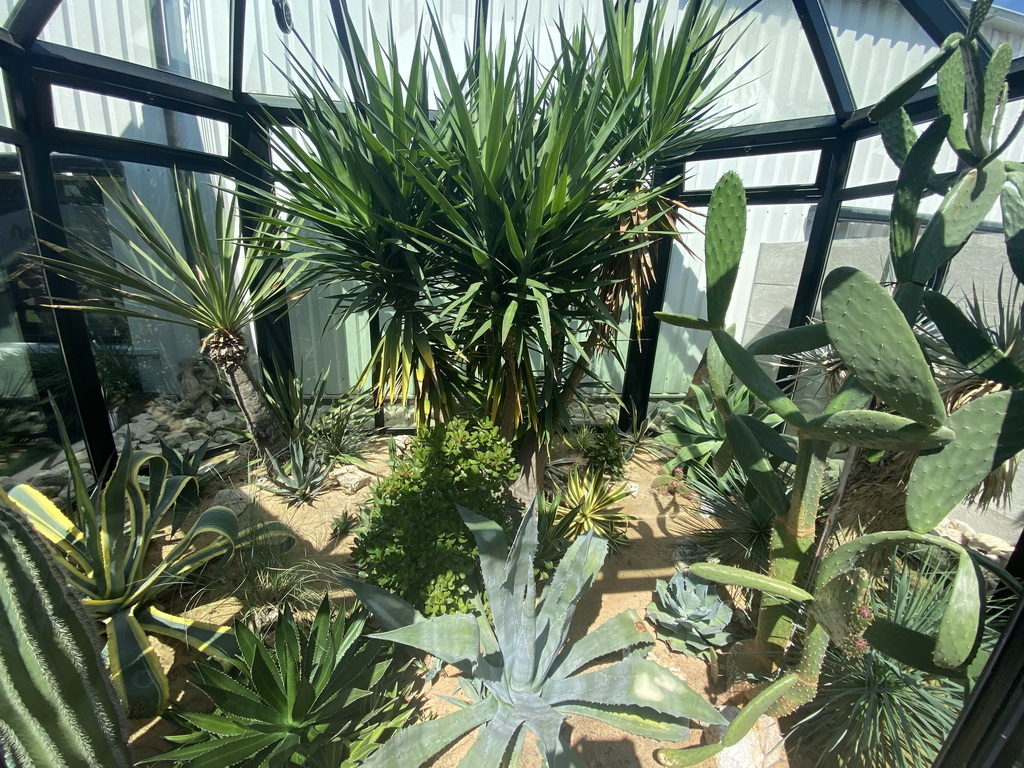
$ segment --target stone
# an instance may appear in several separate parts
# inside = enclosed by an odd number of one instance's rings
[[[31,482],[37,489],[43,487],[62,487],[68,483],[70,479],[70,474],[68,466],[64,465],[37,472],[32,478]]]
[[[411,449],[411,445],[413,441],[413,436],[409,435],[398,435],[393,438],[397,452],[401,454],[407,453]]]
[[[210,506],[224,506],[233,510],[236,514],[240,516],[253,505],[253,498],[247,493],[239,489],[224,489],[214,494],[210,501]]]
[[[141,443],[134,446],[134,451],[141,453],[145,453],[157,455],[162,455],[162,451],[161,446],[157,443]]]
[[[235,442],[239,439],[237,434],[226,430],[220,430],[213,433],[210,438],[211,445],[229,444]]]
[[[751,731],[743,737],[739,743],[725,749],[716,756],[718,768],[773,768],[778,764],[785,765],[782,737],[778,723],[773,717],[761,716]],[[720,743],[727,729],[728,725],[710,725],[705,728],[705,739],[708,744]],[[728,706],[720,711],[730,724],[741,711],[740,707]]]
[[[639,494],[639,484],[634,482],[627,483],[627,489],[633,498],[637,498]]]
[[[967,540],[966,544],[971,547],[985,554],[989,554],[1001,558],[1005,557],[1007,560],[1012,554],[1014,547],[1008,542],[1000,538],[993,535],[981,533],[976,533]]]
[[[191,441],[192,437],[187,431],[175,431],[169,433],[163,438],[163,442],[170,447],[174,448],[178,448]]]
[[[359,490],[370,485],[373,480],[373,476],[366,472],[352,465],[346,465],[337,469],[332,472],[332,477],[342,491],[350,495],[355,493]]]
[[[187,418],[182,420],[181,427],[182,430],[188,432],[190,435],[197,436],[201,434],[205,434],[209,428],[207,424],[195,418]]]
[[[191,441],[186,444],[181,449],[190,453],[194,453],[203,448],[206,443],[206,438]]]

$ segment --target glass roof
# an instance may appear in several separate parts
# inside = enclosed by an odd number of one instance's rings
[[[335,0],[252,0],[238,4],[217,0],[0,0],[0,20],[32,18],[40,40],[167,72],[223,88],[235,85],[252,94],[287,96],[289,76],[299,66],[317,65],[343,83],[343,58],[334,27]],[[815,26],[799,16],[791,0],[723,0],[727,18],[753,5],[747,16],[724,33],[730,50],[722,69],[724,74],[750,61],[724,100],[732,125],[753,124],[834,114],[827,84],[834,79],[820,69],[805,32]],[[819,50],[838,50],[844,73],[856,108],[869,106],[937,50],[937,43],[898,0],[821,0],[832,40],[822,41]],[[344,4],[366,40],[372,27],[381,35],[394,34],[401,56],[410,55],[417,30],[430,27],[426,9],[432,4],[454,55],[461,57],[462,43],[475,33],[477,0],[346,0]],[[600,29],[602,0],[490,0],[487,28],[514,33],[520,28],[544,59],[553,22],[561,16],[570,25],[583,20]],[[982,32],[990,44],[1009,43],[1015,54],[1024,54],[1024,0],[997,0]],[[232,31],[243,30],[242,73],[232,73]],[[931,0],[947,12],[954,6],[966,15],[971,8],[969,0]],[[674,23],[692,0],[671,1],[667,19]],[[230,16],[234,7],[245,7],[244,23],[236,26]],[[32,40],[17,41],[31,48]],[[916,0],[915,7],[931,6]]]

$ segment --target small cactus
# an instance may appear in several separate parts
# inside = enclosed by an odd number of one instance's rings
[[[658,633],[674,651],[697,656],[709,653],[730,643],[733,637],[724,630],[732,618],[733,610],[723,602],[706,580],[694,575],[677,572],[669,581],[658,580],[656,584],[657,603],[651,602],[647,608],[647,618],[659,628]]]

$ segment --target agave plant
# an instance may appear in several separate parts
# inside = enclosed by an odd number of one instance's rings
[[[249,362],[249,352],[245,331],[253,322],[285,308],[289,300],[305,291],[300,263],[292,261],[279,267],[253,257],[254,248],[268,249],[277,236],[274,223],[266,222],[252,238],[253,248],[242,244],[235,235],[234,205],[223,191],[215,191],[214,229],[211,233],[197,185],[192,174],[176,174],[177,206],[184,236],[183,247],[161,227],[156,216],[123,189],[103,192],[110,204],[129,226],[124,231],[111,224],[110,231],[132,255],[132,260],[117,259],[101,246],[73,237],[74,248],[53,246],[61,258],[41,258],[47,267],[83,285],[100,290],[104,296],[68,305],[55,298],[61,308],[97,311],[177,323],[197,328],[204,334],[201,348],[228,381],[259,451],[277,452],[286,442],[268,405],[264,392]]]
[[[235,549],[261,543],[286,547],[293,543],[289,530],[278,522],[263,522],[241,530],[235,511],[218,505],[205,510],[155,563],[149,555],[162,526],[167,523],[182,492],[197,481],[192,477],[168,476],[166,458],[152,455],[137,456],[127,439],[107,484],[91,494],[60,423],[74,491],[76,511],[66,516],[53,502],[27,484],[17,485],[7,493],[0,489],[0,499],[22,512],[45,541],[71,587],[80,594],[85,608],[104,625],[111,677],[132,717],[153,717],[169,704],[169,683],[147,635],[154,634],[182,641],[204,653],[227,660],[237,649],[231,628],[180,617],[161,610],[154,604],[159,596],[208,563],[231,556]],[[148,490],[144,492],[138,479],[142,471],[149,472]],[[213,536],[201,544],[196,543],[200,536]]]
[[[646,617],[659,627],[659,636],[666,641],[673,650],[691,655],[707,655],[731,642],[732,638],[725,628],[732,619],[732,609],[724,603],[708,582],[695,575],[676,572],[669,581],[659,580],[655,583],[658,606],[653,602],[647,606]]]
[[[271,484],[268,489],[271,493],[285,498],[290,506],[294,506],[311,503],[323,491],[334,462],[323,455],[319,448],[315,446],[304,447],[302,440],[296,440],[289,443],[286,460],[267,454],[268,478]]]
[[[666,429],[657,441],[677,450],[676,457],[666,464],[665,470],[670,473],[678,466],[694,463],[703,465],[726,466],[732,461],[732,448],[728,438],[725,421],[722,410],[716,407],[711,389],[707,384],[696,384],[690,387],[697,407],[692,407],[684,403],[673,406],[666,414]],[[734,386],[730,383],[725,393],[729,411],[740,416],[752,428],[763,432],[765,427],[773,429],[782,423],[783,419],[763,405],[758,405],[753,393],[743,385]]]
[[[561,497],[559,513],[560,517],[568,517],[571,521],[568,525],[567,535],[571,538],[593,531],[613,544],[619,544],[625,540],[624,526],[633,518],[615,506],[631,494],[625,484],[614,488],[605,480],[601,471],[586,470],[582,471],[577,467],[570,473],[564,492]]]
[[[213,714],[182,712],[174,714],[192,732],[167,738],[181,746],[143,762],[172,761],[191,768],[259,768],[263,766],[299,765],[350,768],[361,765],[391,733],[400,729],[413,710],[405,699],[406,689],[396,680],[401,669],[380,642],[360,638],[366,620],[360,615],[333,617],[329,600],[325,595],[307,632],[287,609],[276,624],[274,645],[268,648],[244,623],[234,627],[240,653],[228,661],[236,668],[229,674],[210,662],[198,664],[195,684],[217,707]]]
[[[580,597],[593,583],[608,551],[608,543],[590,532],[574,541],[538,602],[533,566],[538,543],[536,515],[529,509],[510,551],[500,525],[460,507],[459,512],[477,540],[490,615],[454,614],[425,619],[408,603],[378,588],[350,579],[342,579],[388,630],[373,637],[409,645],[458,667],[465,677],[469,698],[455,714],[419,723],[398,733],[364,763],[365,768],[417,767],[467,733],[480,730],[475,741],[459,765],[469,768],[502,765],[508,757],[518,758],[528,730],[534,735],[545,766],[556,768],[584,765],[560,734],[563,722],[569,714],[589,717],[645,737],[667,740],[687,739],[689,719],[722,723],[720,714],[672,673],[642,657],[654,642],[635,611],[627,611],[597,628],[571,647],[565,647],[571,620]],[[580,673],[592,662],[624,655],[622,659],[595,671]]]

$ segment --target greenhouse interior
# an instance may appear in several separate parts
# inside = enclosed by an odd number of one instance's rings
[[[488,767],[1024,768],[1024,480],[1016,475],[1024,433],[1024,0],[0,0],[0,766]]]

